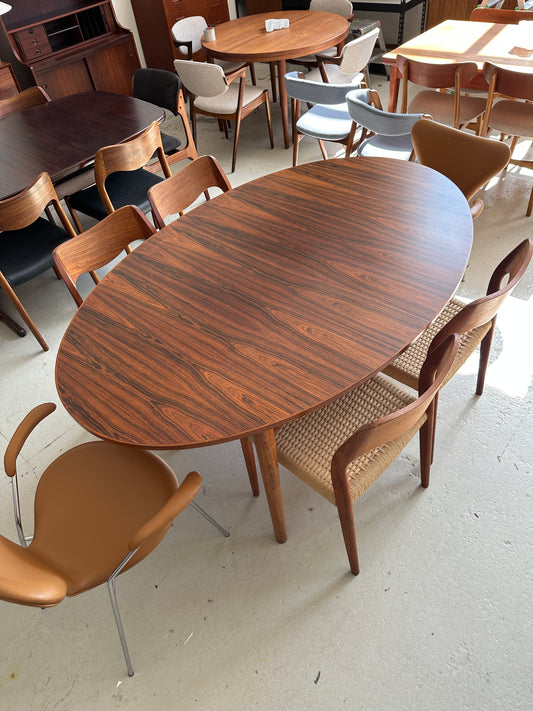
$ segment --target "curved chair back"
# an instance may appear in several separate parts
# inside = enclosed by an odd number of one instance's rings
[[[373,105],[380,100],[377,91],[366,89],[356,89],[347,94],[346,99],[349,113],[353,120],[362,127],[378,135],[393,136],[410,135],[414,125],[425,115],[419,114],[391,113],[380,109],[380,101],[377,106]]]
[[[166,70],[154,68],[140,68],[135,73],[133,79],[133,95],[137,98],[161,107],[175,115],[178,113],[178,95],[181,88],[181,82],[178,76],[174,73]]]
[[[108,264],[126,250],[132,242],[147,239],[155,233],[155,229],[139,208],[131,205],[127,205],[111,213],[105,218],[90,228],[74,238],[63,243],[54,250],[53,257],[57,268],[78,307],[83,303],[83,298],[77,289],[76,284],[78,279],[82,274],[91,272],[95,283],[100,281],[94,271]]]
[[[368,64],[373,54],[374,47],[378,38],[380,30],[378,27],[369,32],[358,37],[345,45],[341,52],[341,61],[338,69],[345,74],[355,74],[362,71]]]
[[[507,97],[511,97],[531,101],[533,100],[533,74],[531,73],[499,66],[490,62],[485,62],[483,68],[483,74],[489,86],[489,102],[494,93],[500,93]],[[487,113],[489,113],[490,108],[490,104]]]
[[[406,57],[398,54],[396,62],[401,73],[403,82],[402,91],[402,111],[407,105],[407,86],[409,80],[417,85],[432,88],[453,88],[459,91],[463,84],[473,79],[478,74],[478,68],[476,62],[451,62],[441,63],[427,62]]]
[[[288,96],[295,100],[308,102],[314,104],[329,105],[340,104],[346,101],[347,92],[353,91],[353,84],[349,83],[343,84],[329,84],[318,81],[309,81],[299,72],[295,71],[284,74],[284,80]]]
[[[510,148],[504,143],[484,138],[429,120],[416,122],[412,130],[412,140],[418,162],[434,169],[446,176],[459,187],[469,202],[479,190],[506,167],[510,157]],[[474,216],[480,214],[483,203],[477,200]]]
[[[165,177],[170,177],[171,173],[162,145],[160,130],[158,123],[154,122],[138,136],[130,141],[101,148],[96,154],[94,167],[96,183],[100,197],[108,213],[113,211],[114,207],[106,188],[106,180],[109,175],[122,171],[133,171],[143,168],[151,159],[156,152]]]
[[[219,162],[214,157],[206,155],[198,158],[187,165],[183,169],[166,180],[152,187],[149,191],[148,195],[155,225],[160,229],[164,227],[166,218],[170,215],[182,214],[203,192],[208,201],[210,198],[208,188],[219,188],[223,193],[231,190],[231,185]]]
[[[0,103],[0,118],[14,112],[23,110],[41,104],[45,103],[51,100],[49,96],[43,88],[39,86],[34,86],[20,92],[14,96],[4,99]]]
[[[351,0],[311,0],[309,10],[314,11],[327,12],[339,15],[348,19],[349,18],[353,17],[353,6]]]
[[[207,25],[206,20],[201,16],[192,16],[183,18],[174,23],[171,30],[174,43],[180,52],[186,56],[188,60],[205,58],[201,43],[203,32]]]
[[[187,91],[196,96],[209,97],[218,96],[224,93],[228,90],[228,86],[223,69],[218,65],[214,64],[194,61],[175,59],[174,66],[177,73]]]
[[[521,21],[529,18],[522,12],[514,10],[476,7],[472,11],[469,18],[470,21],[504,24],[517,24]]]

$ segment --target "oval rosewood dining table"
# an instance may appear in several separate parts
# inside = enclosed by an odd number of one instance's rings
[[[56,384],[61,401],[76,421],[91,433],[103,439],[151,449],[177,449],[204,446],[254,435],[276,538],[282,543],[286,537],[274,435],[275,428],[333,399],[378,372],[413,340],[444,307],[461,279],[471,250],[472,222],[468,205],[459,189],[442,175],[420,164],[381,158],[354,158],[306,164],[261,177],[206,202],[154,235],[118,264],[89,295],[70,323],[59,347],[56,366]]]
[[[350,31],[347,19],[332,13],[308,11],[279,11],[250,15],[217,25],[215,29],[216,39],[209,42],[202,40],[203,49],[210,56],[228,61],[265,62],[277,64],[278,82],[285,148],[289,148],[289,126],[286,90],[284,80],[286,69],[286,60],[318,52],[341,43]],[[265,28],[265,19],[288,19],[290,24],[287,28],[267,32]]]

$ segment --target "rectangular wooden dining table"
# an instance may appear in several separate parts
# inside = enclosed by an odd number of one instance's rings
[[[533,71],[533,52],[526,52],[518,47],[520,28],[515,24],[500,24],[481,22],[447,20],[383,55],[383,62],[391,67],[388,111],[396,111],[399,86],[401,75],[396,64],[396,57],[400,54],[409,58],[432,62],[463,61],[472,61],[477,63],[480,71],[486,61],[523,71]],[[480,74],[478,80],[469,84],[469,88],[487,90],[488,86]]]
[[[414,340],[445,305],[461,280],[471,249],[472,221],[467,201],[457,187],[440,173],[416,163],[383,158],[354,158],[306,164],[260,177],[202,204],[143,243],[117,265],[87,297],[69,325],[58,349],[55,384],[64,407],[82,427],[101,439],[149,449],[185,449],[254,437],[276,539],[287,540],[275,446],[275,431],[280,425],[321,406],[375,374]]]

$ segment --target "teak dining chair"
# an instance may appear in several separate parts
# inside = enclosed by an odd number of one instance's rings
[[[223,193],[231,189],[231,185],[219,162],[212,156],[205,155],[197,158],[171,177],[152,187],[148,193],[148,197],[155,226],[159,229],[165,227],[165,220],[171,215],[180,215],[203,194],[206,200],[210,199],[209,188],[219,188]]]
[[[99,441],[85,443],[63,453],[47,467],[40,477],[35,494],[34,513],[34,536],[26,537],[22,522],[17,471],[17,460],[24,444],[35,427],[57,407],[50,402],[36,407],[21,422],[7,446],[4,459],[5,473],[11,478],[16,526],[20,545],[0,535],[0,599],[12,603],[43,608],[55,606],[65,598],[85,592],[106,582],[129,677],[134,674],[116,598],[116,577],[141,561],[160,543],[174,520],[193,500],[200,488],[202,479],[198,472],[189,472],[180,486],[173,471],[161,458],[150,452],[131,447]]]
[[[87,230],[55,248],[53,258],[56,266],[78,307],[83,303],[83,299],[76,286],[77,281],[82,274],[91,273],[95,283],[100,283],[96,270],[106,266],[120,255],[124,251],[128,252],[130,244],[135,241],[148,239],[155,233],[155,229],[143,213],[136,206],[126,205],[113,212]]]
[[[378,157],[390,157],[402,160],[414,160],[414,151],[411,136],[412,129],[424,116],[424,114],[391,113],[383,110],[378,92],[374,90],[364,89],[357,89],[348,93],[346,98],[349,114],[356,125],[362,127],[362,131],[360,139],[356,146],[356,152],[357,156]]]
[[[284,77],[287,93],[291,100],[292,131],[293,137],[293,167],[297,165],[299,143],[303,136],[307,136],[317,140],[323,157],[326,161],[328,157],[324,142],[326,141],[339,143],[345,146],[345,155],[349,156],[353,148],[356,126],[349,115],[345,96],[354,89],[352,83],[342,84],[331,84],[320,81],[310,81],[300,72],[288,72]],[[301,114],[301,104],[302,100],[310,107],[305,113]]]
[[[526,271],[533,254],[533,240],[526,239],[508,254],[495,269],[489,282],[486,296],[467,303],[457,297],[453,297],[434,322],[423,332],[419,338],[384,370],[385,374],[420,392],[421,386],[421,367],[430,352],[436,348],[453,332],[461,336],[460,346],[454,361],[444,380],[443,385],[448,382],[480,345],[480,356],[477,380],[476,395],[482,395],[484,388],[485,379],[496,323],[496,318],[499,308]],[[438,396],[433,404],[436,412]]]
[[[512,157],[519,137],[533,139],[533,74],[509,69],[486,62],[483,68],[483,73],[489,85],[485,115],[481,135],[486,136],[491,129],[500,132],[502,141],[505,135],[513,136],[510,148],[511,156],[509,163],[522,167],[533,168],[533,159],[521,159]],[[533,186],[526,211],[526,216],[530,216],[533,209]],[[505,96],[496,101],[496,93]]]
[[[51,101],[50,97],[42,87],[38,86],[32,86],[11,97],[6,98],[0,101],[0,118],[14,112],[21,111],[25,109]]]
[[[165,178],[147,171],[145,167],[156,153],[165,177],[170,177],[171,173],[162,145],[160,130],[156,121],[135,138],[124,143],[103,147],[95,155],[94,171],[96,184],[67,197],[66,202],[79,232],[84,231],[76,213],[80,212],[99,221],[122,205],[134,204],[146,213],[150,208],[147,196],[148,189]]]
[[[313,81],[323,81],[329,83],[348,84],[363,86],[368,86],[368,64],[373,54],[375,45],[380,32],[379,27],[359,37],[344,45],[339,55],[329,56],[317,55],[318,68],[311,71],[306,75],[307,79]]]
[[[469,19],[470,21],[503,24],[518,24],[521,20],[526,20],[529,18],[523,14],[525,13],[515,10],[491,8],[487,7],[476,7],[471,12]]]
[[[356,576],[359,572],[353,506],[354,502],[389,466],[419,430],[421,482],[423,487],[429,486],[432,423],[426,414],[455,357],[459,343],[459,336],[453,334],[428,356],[421,374],[421,394],[417,399],[379,374],[327,405],[281,427],[275,434],[278,459],[281,464],[337,507],[351,571]]]
[[[479,133],[481,126],[481,117],[485,109],[485,98],[462,95],[461,87],[478,75],[478,68],[476,62],[457,62],[435,63],[416,60],[398,54],[396,61],[402,77],[402,89],[401,112],[420,113],[430,114],[436,121],[458,128],[465,127],[472,122],[476,121],[476,132]],[[408,92],[409,82],[428,88],[419,91],[408,103]],[[438,90],[446,89],[453,90],[453,94]]]
[[[43,349],[48,351],[48,345],[14,291],[14,287],[27,282],[54,266],[53,249],[76,234],[61,205],[48,173],[41,173],[29,187],[14,196],[0,201],[0,286],[14,306]],[[60,219],[61,226],[43,217],[43,213],[48,206],[52,206]],[[8,319],[5,323],[20,335],[25,335],[13,327]]]
[[[458,186],[470,203],[476,193],[507,166],[510,156],[510,150],[506,144],[461,131],[431,120],[424,120],[416,123],[412,130],[412,139],[417,161],[442,173]],[[482,200],[478,198],[471,203],[471,211],[473,219],[481,214],[484,205]]]
[[[161,69],[147,68],[141,68],[136,71],[133,78],[133,96],[137,98],[161,107],[173,114],[180,117],[185,137],[185,145],[180,148],[182,142],[176,136],[161,132],[162,147],[169,165],[185,159],[193,159],[197,157],[197,153],[190,127],[185,105],[180,79],[175,73]],[[161,168],[161,163],[157,160],[145,167],[152,172],[158,172]]]
[[[261,105],[265,105],[271,149],[274,147],[268,90],[245,84],[246,68],[238,70],[229,75],[225,75],[223,69],[215,64],[175,59],[174,64],[176,71],[184,86],[191,95],[190,110],[193,135],[196,144],[196,113],[222,120],[227,138],[227,121],[235,121],[232,167],[232,173],[235,169],[238,144],[242,119],[249,115]]]

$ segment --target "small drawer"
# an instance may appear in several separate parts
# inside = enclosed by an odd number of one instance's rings
[[[25,59],[33,59],[41,55],[45,55],[50,53],[51,49],[47,35],[42,25],[37,26],[15,33],[15,38],[20,49]]]

